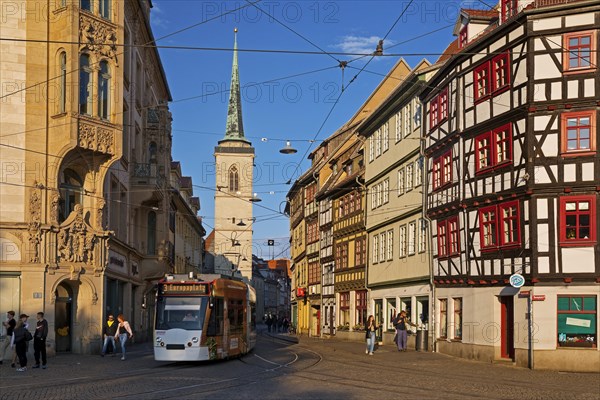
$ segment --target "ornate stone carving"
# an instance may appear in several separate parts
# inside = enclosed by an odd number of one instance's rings
[[[35,189],[32,189],[29,202],[30,218],[28,225],[29,242],[30,246],[29,253],[29,263],[37,263],[40,261],[39,256],[39,246],[41,242],[41,202],[37,181],[34,182]]]
[[[117,48],[116,44],[117,38],[116,32],[114,28],[106,23],[106,22],[94,19],[86,15],[80,15],[80,50],[87,49],[102,57],[106,57],[113,60],[116,65],[118,61],[117,54]]]
[[[54,224],[58,225],[59,209],[60,199],[60,195],[56,192],[52,197],[51,201],[50,216],[50,221],[53,225]]]
[[[96,225],[100,230],[104,230],[104,210],[106,203],[104,199],[100,198],[97,205],[98,206],[97,215]]]
[[[91,150],[112,155],[114,154],[114,132],[113,130],[101,127],[97,127],[91,124],[84,122],[79,122],[78,139],[78,143],[80,147]]]
[[[74,212],[74,218],[70,226],[61,228],[57,237],[57,262],[83,262],[92,265],[95,263],[94,254],[94,249],[96,240],[96,236],[93,232],[88,231],[88,227],[83,218],[83,208],[80,204],[76,204]],[[68,220],[72,220],[71,215]]]

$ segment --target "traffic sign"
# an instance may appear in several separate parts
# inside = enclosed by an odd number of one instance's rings
[[[514,274],[510,276],[509,281],[510,285],[515,288],[519,288],[523,286],[525,283],[525,279],[522,275],[518,274]]]

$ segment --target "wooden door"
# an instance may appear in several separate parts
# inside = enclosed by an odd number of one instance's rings
[[[514,359],[514,302],[512,296],[500,296],[501,310],[501,358]]]

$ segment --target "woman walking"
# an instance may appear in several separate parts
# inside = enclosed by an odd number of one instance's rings
[[[133,337],[133,334],[129,322],[125,320],[123,314],[119,314],[117,318],[118,320],[117,332],[115,335],[115,339],[119,341],[121,347],[122,355],[121,360],[126,360],[126,344],[127,340]]]
[[[374,348],[376,337],[376,330],[382,325],[376,325],[373,315],[370,315],[365,326],[367,345],[366,354],[373,355]]]

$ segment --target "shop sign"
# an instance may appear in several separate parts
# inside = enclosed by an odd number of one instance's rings
[[[523,291],[519,292],[519,297],[528,297],[530,296],[530,292],[528,289],[527,291]]]
[[[510,276],[509,281],[510,285],[515,288],[519,288],[523,286],[525,282],[525,279],[522,275],[518,274],[514,274]]]
[[[532,301],[545,301],[545,295],[533,295],[532,297]]]
[[[109,253],[109,265],[116,267],[123,268],[125,267],[126,263],[126,258],[120,254],[110,250]]]
[[[298,287],[296,297],[301,298],[305,297],[305,288],[301,287]]]

